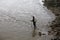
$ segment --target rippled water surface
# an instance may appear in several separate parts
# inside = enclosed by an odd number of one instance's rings
[[[53,13],[45,7],[43,6],[41,0],[0,0],[0,40],[49,40],[54,36],[50,35],[51,36],[47,35],[49,33],[47,32],[49,29],[47,25],[50,24],[48,23],[55,19],[55,17]],[[37,22],[37,27],[38,29],[39,27],[39,31],[37,28],[36,32],[37,33],[35,37],[32,37],[33,25],[30,20],[32,20],[32,18],[33,14],[36,18]],[[45,35],[40,37],[39,38],[38,33],[40,30],[41,32],[47,34]]]

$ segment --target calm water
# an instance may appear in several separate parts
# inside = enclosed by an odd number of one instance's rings
[[[49,22],[50,22],[55,19],[55,17],[53,13],[41,4],[43,4],[41,1],[43,0],[0,0],[0,40],[49,40],[54,36],[50,35],[46,35],[49,33],[46,31],[50,30],[48,27]],[[38,29],[39,27],[39,31],[37,28],[36,33],[36,36],[34,37],[32,37],[33,25],[30,20],[32,20],[32,16],[33,14],[36,18],[37,22],[37,27]],[[47,34],[45,35],[40,37],[39,38],[38,33],[40,30],[41,32]]]

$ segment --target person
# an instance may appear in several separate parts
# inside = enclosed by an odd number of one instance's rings
[[[36,21],[34,16],[31,17],[34,18],[30,21],[33,23],[34,29],[32,35],[34,38],[36,34]]]
[[[34,16],[31,16],[34,18],[30,21],[32,21],[34,26],[34,31],[36,28],[36,21]]]

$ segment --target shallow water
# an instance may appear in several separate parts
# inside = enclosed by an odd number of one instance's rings
[[[50,35],[47,35],[49,33],[47,31],[49,30],[48,26],[49,22],[50,22],[55,19],[55,15],[49,10],[41,4],[40,0],[0,0],[0,40],[49,40],[54,36]],[[38,29],[36,31],[37,35],[34,37],[32,37],[33,27],[33,26],[30,20],[32,20],[32,18],[33,14],[36,18],[37,22],[37,28],[40,28],[39,29],[38,31]],[[40,32],[47,34],[45,35],[40,37],[38,35],[39,30],[40,31],[42,31]]]

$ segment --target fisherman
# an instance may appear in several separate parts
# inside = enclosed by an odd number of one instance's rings
[[[34,16],[31,17],[34,18],[30,21],[33,23],[34,29],[32,35],[34,38],[36,34],[36,21]]]
[[[31,16],[34,18],[30,21],[32,21],[34,26],[34,31],[36,28],[36,21],[34,16]]]

